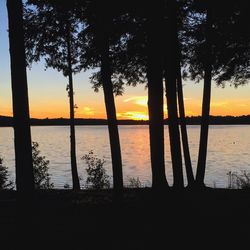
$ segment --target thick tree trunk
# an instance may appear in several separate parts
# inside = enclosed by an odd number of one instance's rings
[[[26,194],[33,192],[34,188],[34,182],[32,158],[32,151],[31,138],[30,123],[27,80],[25,56],[24,40],[22,11],[22,0],[7,0],[8,15],[9,21],[9,40],[10,48],[11,70],[12,94],[13,107],[14,125],[14,139],[15,151],[16,173],[16,183],[17,191]]]
[[[111,73],[109,55],[109,45],[108,40],[106,35],[102,38],[101,61],[101,78],[104,94],[105,104],[107,117],[109,134],[111,153],[112,162],[113,180],[113,184],[114,190],[116,194],[120,194],[123,189],[123,181],[122,164],[122,160],[120,142],[117,121],[115,103],[113,92],[113,85],[111,79]]]
[[[148,92],[148,103],[149,123],[150,145],[151,166],[152,170],[152,188],[159,188],[168,187],[165,171],[164,152],[164,127],[163,94],[163,79],[162,62],[161,29],[163,21],[163,15],[159,14],[162,12],[156,7],[150,6],[152,11],[149,15],[148,19],[147,40],[148,40],[147,47],[148,51],[147,66]],[[155,16],[154,13],[154,9],[159,15]]]
[[[181,149],[180,136],[178,120],[177,95],[176,81],[177,77],[177,70],[178,66],[177,61],[177,35],[176,4],[176,0],[169,0],[167,3],[167,12],[168,20],[166,25],[167,27],[167,37],[165,33],[166,50],[165,61],[165,83],[168,112],[169,131],[170,145],[171,154],[173,171],[173,184],[174,188],[181,189],[184,187]]]
[[[181,74],[181,69],[179,64],[179,66],[177,80],[177,87],[178,99],[179,113],[180,119],[181,133],[183,149],[184,158],[185,162],[187,179],[188,183],[188,186],[191,187],[193,186],[195,181],[193,172],[190,154],[189,148],[187,131],[185,115],[184,99],[183,94],[183,90]]]
[[[196,178],[196,185],[199,187],[203,187],[205,186],[204,182],[206,163],[207,152],[208,138],[209,120],[210,112],[211,90],[212,70],[212,55],[211,36],[212,28],[211,11],[208,6],[207,14],[206,35],[206,56],[204,78],[203,100],[202,105],[202,110],[201,125],[200,136],[199,151],[197,167]]]
[[[75,132],[75,128],[74,105],[74,96],[73,83],[72,70],[72,66],[71,59],[72,61],[71,48],[70,35],[69,26],[68,28],[67,44],[68,56],[68,70],[69,68],[68,77],[69,82],[68,89],[69,98],[70,110],[70,146],[71,166],[72,178],[73,186],[73,190],[80,190],[80,185],[77,167],[76,152],[76,145]]]

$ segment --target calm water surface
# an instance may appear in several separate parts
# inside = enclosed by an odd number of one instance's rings
[[[246,125],[234,125],[230,126],[226,125],[218,125],[216,126],[210,126],[207,165],[205,182],[208,186],[215,187],[227,187],[228,182],[227,171],[233,171],[250,170],[250,126]],[[56,126],[48,127],[41,126],[37,127],[32,127],[32,140],[38,142],[40,146],[41,154],[45,156],[50,161],[49,170],[53,182],[56,188],[62,188],[67,182],[71,187],[70,157],[69,152],[69,127],[63,126]],[[129,177],[139,177],[142,183],[147,186],[151,186],[151,177],[149,147],[149,137],[148,126],[143,125],[129,126],[119,126],[123,161],[124,180],[126,184]],[[106,162],[104,165],[109,175],[112,175],[109,143],[107,126],[76,126],[78,168],[83,184],[85,181],[86,175],[85,170],[86,166],[81,157],[92,149],[98,158],[104,158]],[[0,154],[4,159],[5,164],[9,169],[11,178],[15,179],[14,161],[13,128],[0,128]],[[188,131],[192,162],[195,170],[196,170],[199,136],[200,126],[188,126]],[[168,129],[165,125],[165,149],[166,171],[168,182],[172,185],[172,177],[171,160],[168,133]]]

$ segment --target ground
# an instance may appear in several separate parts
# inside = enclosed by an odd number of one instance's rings
[[[186,248],[195,247],[202,249],[223,248],[233,246],[237,249],[246,244],[250,235],[250,192],[246,190],[208,189],[197,191],[185,190],[181,192],[173,190],[169,191],[153,192],[151,189],[129,189],[125,190],[123,199],[120,203],[113,199],[112,191],[86,191],[74,192],[67,190],[40,191],[35,193],[32,203],[29,199],[25,204],[17,202],[15,191],[0,192],[1,245],[5,245],[4,249],[23,249],[22,245],[28,249],[135,249],[161,249],[165,248],[178,249],[182,246]],[[171,247],[174,243],[175,247]]]

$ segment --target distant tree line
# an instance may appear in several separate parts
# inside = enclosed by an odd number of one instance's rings
[[[210,115],[209,125],[214,125],[234,125],[232,124],[239,125],[250,124],[250,115],[234,116],[214,116]],[[70,125],[70,120],[66,118],[47,118],[41,119],[35,118],[31,118],[30,121],[31,126],[66,126]],[[75,118],[75,125],[106,125],[108,124],[106,119],[90,118]],[[126,119],[117,121],[118,125],[147,125],[149,124],[148,120],[141,120]],[[185,116],[185,123],[188,125],[201,125],[201,116]],[[0,116],[0,127],[13,127],[13,117]],[[167,118],[163,120],[164,124],[168,124],[168,120]],[[182,122],[180,118],[178,118],[179,125]]]
[[[95,91],[103,90],[107,117],[113,172],[113,188],[116,195],[121,195],[123,190],[123,180],[122,157],[114,96],[124,93],[126,85],[146,84],[148,92],[149,134],[152,177],[152,188],[156,190],[169,189],[165,171],[164,148],[164,123],[163,101],[165,96],[167,101],[169,133],[173,175],[173,189],[183,190],[184,186],[184,174],[182,160],[183,153],[185,161],[185,170],[190,188],[204,188],[204,184],[207,150],[209,125],[221,118],[210,117],[211,84],[212,80],[223,87],[228,82],[236,87],[247,83],[250,73],[250,50],[250,31],[248,25],[249,8],[246,0],[198,0],[122,1],[72,0],[68,1],[28,0],[23,9],[22,0],[7,0],[9,23],[9,34],[13,106],[13,122],[15,141],[16,177],[17,191],[28,194],[34,190],[34,178],[32,164],[32,152],[26,67],[42,59],[45,63],[45,67],[51,67],[61,72],[67,79],[66,89],[69,97],[71,161],[73,190],[80,190],[76,161],[75,125],[74,110],[76,106],[74,102],[73,75],[82,71],[93,69],[91,80]],[[186,118],[183,98],[182,79],[190,79],[204,82],[202,109],[202,114],[200,118]],[[190,156],[186,125],[196,119],[200,119],[201,127],[197,171],[194,174]],[[223,118],[227,122],[231,119]]]

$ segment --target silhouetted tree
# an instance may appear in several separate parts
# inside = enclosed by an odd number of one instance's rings
[[[86,28],[82,33],[82,46],[83,50],[82,59],[82,64],[85,69],[91,67],[93,68],[100,67],[100,71],[96,74],[94,74],[94,79],[97,80],[97,85],[94,86],[96,91],[100,87],[102,87],[104,92],[104,97],[107,117],[109,134],[112,161],[113,179],[114,190],[117,195],[121,194],[123,187],[122,159],[121,152],[115,105],[114,96],[113,92],[117,92],[112,82],[112,59],[110,55],[111,47],[113,43],[111,39],[116,33],[112,34],[113,28],[114,11],[110,9],[111,5],[115,10],[117,5],[112,1],[106,4],[96,1],[92,1],[82,14],[82,17],[85,22]]]
[[[162,43],[161,34],[163,26],[163,3],[161,0],[158,4],[150,2],[148,5],[147,14],[148,12],[146,27],[147,37],[147,70],[146,68],[148,83],[148,105],[149,121],[150,143],[150,151],[151,159],[152,175],[153,179],[152,184],[153,188],[164,187],[168,185],[166,179],[165,173],[164,150],[164,127],[163,122],[164,118],[163,105],[163,70]]]
[[[222,1],[219,5],[215,3],[211,4],[207,3],[206,30],[206,54],[204,80],[204,87],[202,115],[201,137],[200,141],[199,156],[197,168],[197,176],[196,180],[198,185],[203,185],[205,173],[208,130],[210,98],[211,92],[211,79],[213,77],[217,84],[224,84],[225,81],[231,81],[236,86],[245,84],[247,79],[250,77],[249,69],[250,65],[250,34],[249,29],[247,26],[247,7],[245,1]],[[224,10],[226,5],[228,10]]]
[[[177,73],[177,89],[178,101],[179,113],[181,130],[181,134],[183,150],[184,159],[185,161],[186,171],[188,186],[192,188],[195,182],[195,180],[193,172],[191,160],[189,148],[188,137],[186,124],[185,111],[184,100],[183,93],[182,78],[181,73],[181,69],[179,66],[179,69]]]
[[[131,4],[132,8],[129,9],[128,14],[128,34],[125,40],[125,53],[121,56],[118,52],[118,57],[126,58],[126,62],[122,61],[123,67],[118,63],[115,64],[122,67],[119,68],[122,75],[129,79],[129,84],[135,85],[131,79],[134,79],[135,82],[145,83],[146,79],[142,77],[146,74],[150,78],[152,69],[157,69],[158,74],[158,78],[154,78],[149,79],[148,88],[150,93],[156,92],[152,95],[156,100],[156,102],[153,101],[153,105],[149,104],[149,120],[152,113],[153,113],[152,117],[157,117],[163,108],[158,107],[156,112],[150,112],[161,100],[158,85],[160,77],[159,72],[161,73],[161,82],[162,80],[162,58],[161,54],[165,51],[166,57],[168,59],[168,53],[172,53],[172,55],[176,61],[176,67],[170,64],[173,60],[169,59],[169,66],[172,67],[169,71],[172,76],[172,84],[176,84],[176,80],[179,69],[179,57],[177,58],[177,51],[174,53],[172,46],[167,52],[162,46],[163,35],[165,32],[166,38],[164,44],[166,46],[170,44],[170,39],[167,32],[171,25],[169,21],[172,18],[168,18],[169,12],[171,13],[171,2],[169,7],[167,2],[167,6],[162,5],[167,1],[161,2],[154,6],[151,1],[147,4],[143,3],[143,7],[137,0],[137,4]],[[170,96],[171,101],[168,103],[169,109],[173,111],[175,110],[174,115],[170,115],[170,120],[175,122],[171,122],[170,129],[169,131],[172,144],[172,159],[176,159],[173,165],[175,179],[179,178],[179,180],[183,179],[182,174],[180,143],[180,137],[178,129],[177,102],[177,98]],[[185,118],[184,105],[182,90],[181,88],[178,96],[180,104],[179,106],[182,126],[184,146],[184,156],[186,160],[186,169],[188,177],[190,183],[192,183],[194,178],[191,163],[188,145],[186,128],[185,124]],[[162,164],[154,164],[153,161],[156,163],[155,159],[158,159],[158,163],[162,161],[162,150],[163,132],[162,136],[158,137],[161,132],[161,120],[156,122],[158,128],[157,132],[158,136],[151,131],[152,138],[151,149],[151,158],[154,154],[154,159],[151,164],[158,167],[156,168],[162,169]],[[177,16],[180,21],[186,13],[186,4],[181,1],[178,1],[178,11],[174,18],[177,23]],[[154,46],[146,46],[153,41],[148,39],[146,33],[150,30],[146,28],[149,27],[150,18],[154,18],[158,20],[158,24],[155,20],[150,32],[154,32]],[[177,37],[177,28],[175,28],[174,33],[172,31],[171,35],[174,35],[172,43],[175,47],[179,43]],[[163,27],[162,26],[160,19],[164,17],[167,25]],[[151,16],[145,15],[148,7]],[[157,174],[154,173],[156,167],[152,167],[153,176]],[[154,51],[149,57],[150,49]],[[179,163],[180,169],[176,168],[178,161]],[[173,69],[177,72],[175,73],[170,71]],[[158,153],[152,154],[152,150]],[[157,30],[162,28],[161,33]],[[153,148],[157,148],[157,150],[153,150]],[[165,179],[163,175],[161,179]],[[175,27],[178,25],[175,22]],[[176,86],[174,86],[175,90],[176,93]],[[155,77],[157,74],[153,73]],[[156,93],[158,88],[158,95]],[[165,63],[165,69],[167,68]],[[156,140],[153,138],[159,138]],[[181,79],[179,79],[180,84]],[[158,29],[154,28],[159,27]]]
[[[121,151],[119,137],[117,122],[115,104],[114,99],[112,82],[111,77],[112,72],[111,69],[109,53],[109,40],[110,32],[109,30],[110,24],[108,23],[113,21],[107,19],[111,18],[102,13],[103,14],[99,13],[99,19],[97,36],[99,41],[98,46],[100,55],[101,69],[101,78],[104,94],[108,124],[110,140],[111,152],[113,167],[113,173],[114,177],[113,183],[114,181],[114,187],[117,191],[121,191],[123,187],[122,162]]]
[[[174,183],[173,186],[178,189],[184,187],[181,150],[180,137],[179,127],[178,120],[177,95],[177,89],[176,82],[178,74],[178,58],[177,27],[177,5],[175,0],[168,0],[166,3],[166,19],[165,24],[166,26],[164,38],[165,46],[165,55],[164,72],[166,95],[168,112],[169,132],[170,143],[170,147],[173,169],[173,179]]]
[[[34,181],[32,161],[32,153],[31,140],[30,123],[29,110],[28,93],[26,69],[24,42],[23,19],[23,8],[21,0],[7,0],[7,4],[9,23],[9,38],[11,66],[12,99],[13,103],[14,129],[14,142],[15,150],[16,172],[16,184],[17,190],[24,194],[32,193],[34,189]]]
[[[199,150],[197,167],[196,180],[196,184],[200,187],[204,185],[205,170],[206,164],[207,151],[208,137],[209,120],[210,110],[211,92],[212,70],[212,46],[211,42],[212,36],[212,10],[208,4],[207,11],[205,37],[205,49],[206,59],[204,65],[204,83],[202,107],[202,113],[201,124],[200,135]]]
[[[159,30],[154,28],[157,26],[162,26],[163,19],[162,6],[162,2],[157,5],[152,4],[152,2],[145,3],[141,1],[134,2],[132,1],[126,1],[121,12],[120,18],[116,19],[116,25],[121,38],[117,40],[115,48],[111,50],[113,62],[112,66],[113,72],[112,78],[113,82],[117,88],[123,90],[124,84],[135,86],[140,83],[144,83],[148,89],[149,130],[150,134],[150,150],[152,174],[152,184],[153,188],[168,187],[165,173],[164,150],[163,109],[163,92],[162,69],[162,53],[161,34]],[[154,15],[158,12],[162,12],[158,15]]]
[[[79,26],[79,21],[71,8],[71,4],[64,4],[55,1],[52,3],[46,3],[46,1],[30,1],[36,8],[27,8],[25,17],[26,21],[26,51],[29,64],[42,58],[45,58],[46,67],[52,67],[62,72],[64,76],[68,78],[67,90],[69,98],[70,114],[70,146],[71,166],[73,185],[73,190],[80,190],[80,185],[77,168],[76,151],[75,126],[74,116],[75,110],[73,83],[73,74],[74,74],[80,71],[78,59],[80,51],[78,42],[77,41],[77,34]]]
[[[185,164],[186,172],[188,187],[193,187],[195,180],[193,172],[190,154],[189,148],[188,137],[186,122],[185,111],[183,91],[182,77],[186,78],[185,77],[182,73],[182,56],[183,58],[182,51],[181,42],[183,39],[183,33],[185,32],[184,25],[184,21],[187,17],[188,12],[188,8],[190,4],[190,1],[177,1],[177,40],[176,42],[177,48],[177,95],[178,103],[179,119],[181,131],[181,139]]]
[[[127,1],[123,6],[120,18],[116,19],[117,28],[115,30],[119,29],[119,34],[121,38],[117,40],[115,48],[112,52],[112,56],[113,62],[112,66],[113,72],[113,82],[117,88],[121,88],[125,84],[135,86],[140,83],[147,83],[148,91],[149,128],[150,136],[150,150],[152,173],[152,186],[156,188],[168,186],[165,173],[164,150],[163,109],[163,93],[162,70],[162,53],[161,39],[161,35],[159,30],[154,27],[162,25],[163,19],[163,13],[160,13],[158,16],[154,13],[161,12],[162,2],[157,5],[152,4],[152,2],[144,3],[140,1],[135,2],[131,1]]]
[[[208,137],[209,117],[211,93],[211,83],[212,79],[218,84],[223,84],[227,81],[232,81],[235,86],[245,83],[247,78],[249,78],[249,36],[249,32],[246,26],[246,13],[244,1],[234,2],[236,1],[222,1],[218,2],[210,1],[192,1],[190,14],[187,20],[186,24],[189,28],[186,32],[187,38],[184,43],[186,55],[186,65],[191,78],[198,81],[204,78],[204,84],[202,110],[202,115],[199,152],[196,177],[196,182],[198,187],[204,186],[204,182],[206,162]]]

